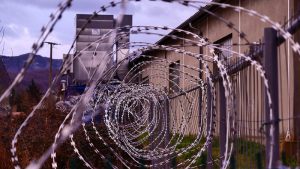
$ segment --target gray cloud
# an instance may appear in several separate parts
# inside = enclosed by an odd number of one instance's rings
[[[71,11],[80,12],[90,12],[97,11],[99,10],[101,6],[105,5],[106,6],[110,4],[111,0],[100,0],[102,1],[96,0],[73,0],[72,2],[72,6],[70,9]],[[52,9],[50,10],[56,9],[59,3],[64,2],[64,0],[32,0],[28,1],[20,0],[2,0],[2,3],[8,3],[16,5],[20,5],[28,7],[43,9]],[[120,5],[117,5],[117,7],[108,9],[109,11],[115,13],[118,11],[118,6]],[[128,10],[133,12],[137,9],[132,6],[129,6]]]
[[[20,4],[22,5],[34,7],[46,9],[51,9],[56,8],[59,3],[63,2],[65,1],[59,0],[32,0],[28,1],[20,0],[2,0],[4,3],[7,2],[15,4]],[[74,3],[73,8],[75,10],[86,10],[92,7],[92,6],[99,5],[99,1],[95,0],[84,0],[86,1],[80,0],[76,0],[72,2]]]
[[[32,0],[28,1],[20,0],[2,0],[0,8],[1,13],[0,14],[0,24],[4,26],[7,30],[5,36],[5,42],[7,50],[3,53],[11,54],[10,48],[13,48],[15,54],[21,54],[29,51],[32,44],[40,34],[40,28],[48,22],[50,13],[55,11],[60,0]],[[127,10],[127,14],[133,14],[133,25],[151,25],[177,27],[182,22],[197,11],[175,3],[157,2],[142,1],[140,2],[129,2]],[[55,28],[49,39],[62,44],[62,46],[58,46],[55,50],[55,58],[62,58],[62,53],[66,52],[68,48],[75,36],[75,17],[76,13],[91,13],[96,10],[101,6],[105,4],[109,4],[110,0],[74,0],[72,8],[64,13],[62,18]],[[154,42],[161,37],[153,36],[140,35],[132,37],[132,40],[141,41]],[[106,14],[118,14],[120,10],[120,6],[106,10]],[[40,53],[45,56],[48,56],[48,47],[44,47]],[[1,43],[0,48],[2,48]]]

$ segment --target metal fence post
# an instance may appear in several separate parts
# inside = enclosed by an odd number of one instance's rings
[[[279,100],[278,95],[278,71],[277,48],[277,31],[272,28],[264,28],[264,49],[263,53],[264,59],[264,66],[269,83],[269,87],[271,96],[272,104],[272,108],[273,112],[272,113],[273,119],[271,122],[270,115],[270,110],[267,98],[267,94],[265,90],[265,105],[266,137],[266,164],[268,168],[278,168],[279,156],[279,113],[278,104]],[[269,131],[272,125],[274,129],[273,132]],[[272,159],[269,158],[272,152]],[[271,141],[273,136],[273,142]],[[268,165],[271,163],[271,166]]]
[[[154,116],[154,105],[152,101],[150,101],[150,105],[148,106],[150,106],[148,118],[149,128],[149,135],[151,131],[152,133],[149,137],[149,143],[151,144],[150,149],[153,150],[155,149],[155,144],[154,146],[153,142],[155,138],[155,134],[156,135],[155,131],[153,131],[154,129],[154,125],[152,123]],[[157,161],[158,160],[153,160],[152,158],[151,163],[151,165],[155,165]],[[157,168],[155,167],[150,167],[153,168]]]
[[[212,111],[212,96],[210,83],[207,83],[207,110],[208,108],[207,113],[207,137],[210,137],[211,133],[209,133],[212,123],[211,125],[210,123],[212,116],[211,117]],[[211,141],[208,145],[207,150],[207,163],[206,168],[208,169],[212,169],[213,167],[212,150],[212,142],[214,140],[211,140]]]
[[[163,147],[164,145],[165,149],[168,144],[170,140],[170,118],[169,105],[169,101],[168,96],[165,96],[165,114],[163,116],[166,118],[164,119],[166,124],[165,123],[166,127],[166,133],[164,142]],[[166,162],[164,167],[165,169],[169,169],[171,166],[170,161],[169,161],[167,162]],[[168,160],[169,157],[167,157],[163,159],[166,160],[164,161]],[[166,89],[165,91],[167,91]]]
[[[219,135],[220,155],[220,164],[222,167],[222,163],[224,159],[226,144],[226,133],[227,129],[226,122],[226,104],[225,89],[221,80],[219,82],[219,97],[220,101],[219,108],[220,114],[219,129],[220,132]]]

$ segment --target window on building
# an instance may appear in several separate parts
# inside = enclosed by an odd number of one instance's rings
[[[100,35],[100,29],[92,29],[92,35]]]
[[[180,91],[180,86],[179,88],[180,82],[180,61],[178,61],[171,63],[169,66],[169,93],[174,94],[172,93],[176,93]]]
[[[218,55],[219,59],[220,60],[221,60],[226,67],[230,65],[230,60],[232,56],[232,52],[229,51],[232,51],[232,34],[231,34],[227,36],[225,36],[225,37],[221,39],[214,43],[219,47],[223,49],[217,49],[216,51]]]

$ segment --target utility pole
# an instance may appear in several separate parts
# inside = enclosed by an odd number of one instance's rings
[[[52,74],[53,76],[52,72],[53,74],[52,69],[52,56],[53,46],[60,45],[60,44],[53,42],[43,42],[50,45],[50,63],[49,78],[49,87],[50,87],[52,80]]]

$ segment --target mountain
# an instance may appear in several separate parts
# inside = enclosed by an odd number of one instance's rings
[[[10,73],[13,72],[19,72],[28,58],[29,56],[29,54],[22,54],[24,55],[14,56],[0,56],[4,63],[8,72]],[[38,55],[36,55],[34,61],[31,65],[29,69],[29,71],[32,71],[47,70],[45,69],[49,70],[50,64],[50,60],[49,58]],[[60,59],[53,59],[53,65],[52,63],[53,69],[54,70],[58,70],[60,67],[62,63],[62,60]]]
[[[49,77],[50,60],[49,58],[38,55],[36,55],[34,60],[32,64],[30,66],[26,74],[25,75],[24,79],[19,87],[19,88],[23,88],[30,84],[31,80],[33,79],[44,92],[46,88],[47,90]],[[0,56],[1,61],[2,60],[5,67],[11,79],[13,80],[21,69],[28,58],[29,57],[29,53],[17,56]],[[53,72],[53,76],[58,72],[60,67],[62,63],[62,59],[53,59],[52,66]]]

